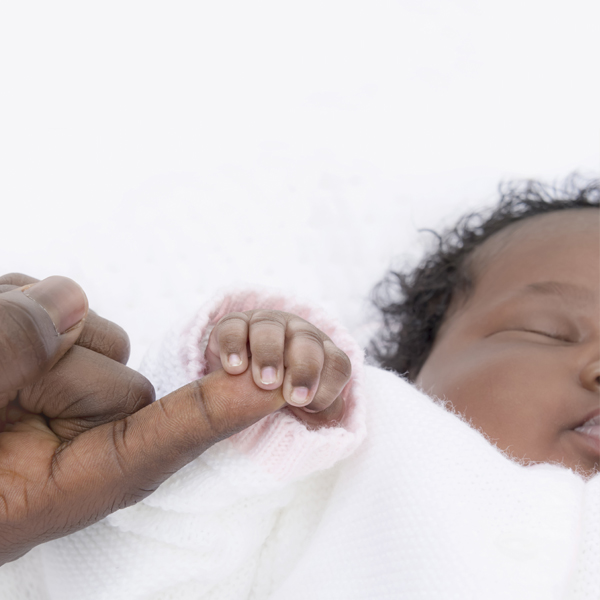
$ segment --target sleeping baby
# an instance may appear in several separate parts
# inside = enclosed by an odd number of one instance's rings
[[[570,200],[547,202],[534,188],[506,196],[487,221],[474,223],[473,216],[466,218],[440,242],[439,248],[409,275],[392,272],[379,287],[379,304],[386,322],[380,339],[373,343],[373,352],[382,366],[402,375],[427,393],[447,402],[481,431],[499,448],[520,461],[558,463],[588,475],[598,472],[600,460],[600,368],[599,337],[600,311],[600,229],[597,188],[589,187]],[[324,333],[299,318],[283,312],[258,310],[224,316],[212,332],[206,353],[209,372],[223,367],[230,374],[240,374],[248,368],[247,344],[251,352],[254,383],[265,390],[283,386],[283,395],[290,406],[307,406],[307,410],[318,411],[327,419],[338,418],[342,408],[340,393],[350,377],[349,363]]]
[[[408,274],[390,272],[374,294],[384,325],[370,347],[370,365],[364,365],[363,352],[346,330],[318,308],[266,291],[228,293],[203,309],[180,331],[174,332],[146,358],[141,370],[156,386],[157,398],[219,369],[265,391],[280,388],[287,406],[215,446],[170,477],[153,494],[83,530],[37,547],[22,558],[4,566],[5,577],[24,578],[34,569],[41,574],[38,598],[135,600],[240,599],[509,599],[598,598],[600,594],[600,237],[600,182],[575,187],[574,180],[563,191],[528,182],[508,188],[491,213],[465,216],[452,231],[438,237],[438,247]]]

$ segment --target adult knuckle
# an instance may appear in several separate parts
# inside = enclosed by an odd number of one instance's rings
[[[107,322],[103,335],[103,339],[101,343],[105,346],[107,355],[119,362],[125,362],[128,360],[130,352],[130,342],[128,334],[119,326],[113,323]]]
[[[111,422],[111,434],[109,438],[110,442],[109,447],[109,456],[120,475],[124,478],[128,475],[128,462],[126,458],[127,454],[127,441],[128,419],[123,419]]]
[[[100,317],[94,315],[93,323],[85,327],[83,333],[78,340],[77,344],[100,353],[112,359],[125,364],[129,358],[130,352],[130,342],[128,334],[118,325]]]
[[[28,485],[31,485],[25,477],[13,471],[4,471],[0,476],[0,521],[5,525],[11,524],[14,527],[22,527],[31,516],[31,508],[28,490]]]
[[[39,282],[39,280],[25,274],[17,272],[13,272],[0,276],[0,285],[13,285],[19,287],[33,283]]]
[[[38,365],[44,364],[49,360],[51,352],[44,339],[44,334],[34,316],[24,307],[16,303],[0,303],[0,340],[0,353],[3,362],[12,359],[23,356],[24,353],[33,355]]]
[[[133,371],[130,379],[128,383],[128,391],[127,395],[129,407],[129,412],[132,413],[154,402],[156,395],[154,387],[150,381],[138,372]]]
[[[209,390],[201,379],[191,384],[190,390],[193,396],[193,405],[197,411],[197,416],[200,423],[199,432],[201,438],[200,442],[205,441],[211,441],[223,439],[227,436],[228,427],[227,420],[224,416],[228,412],[223,410],[223,399],[213,390]]]

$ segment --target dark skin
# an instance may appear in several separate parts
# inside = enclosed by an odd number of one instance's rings
[[[244,354],[244,372],[233,370],[237,375],[228,374],[214,356],[210,374],[156,401],[153,386],[145,377],[125,365],[129,355],[129,337],[120,327],[89,310],[85,294],[76,283],[65,278],[57,278],[61,292],[58,296],[29,287],[39,280],[20,274],[0,276],[0,565],[18,558],[35,546],[86,527],[118,509],[131,505],[148,496],[166,479],[213,444],[245,428],[286,405],[281,385],[284,373],[278,348],[273,365],[281,367],[277,383],[255,385],[251,360]],[[289,408],[310,427],[325,425],[340,418],[343,406],[338,395],[350,376],[349,359],[313,326],[291,315],[286,319],[260,311],[255,320],[259,325],[255,339],[255,354],[270,365],[269,330],[281,328],[294,351],[284,361],[300,384],[315,387],[307,400],[319,413],[307,413],[301,408]],[[325,360],[317,374],[310,366],[316,343]],[[227,335],[223,335],[220,346],[227,347]],[[319,393],[314,380],[320,376]]]
[[[514,458],[525,461],[559,463],[587,475],[599,472],[600,455],[598,437],[574,430],[600,411],[600,226],[597,209],[585,208],[539,215],[509,226],[486,241],[473,256],[474,288],[466,298],[456,298],[437,336],[432,350],[415,383],[428,393],[447,400],[500,448]]]
[[[87,320],[59,335],[51,334],[43,312],[33,315],[30,329],[15,329],[15,316],[2,320],[6,306],[16,303],[18,310],[32,309],[26,298],[5,295],[35,279],[12,275],[0,279],[0,329],[3,333],[0,400],[0,565],[21,556],[37,544],[71,533],[149,495],[172,474],[211,445],[284,406],[293,386],[308,387],[310,395],[291,410],[311,426],[339,420],[342,407],[337,393],[348,379],[347,363],[323,335],[292,315],[252,311],[235,315],[236,333],[231,337],[222,323],[216,330],[226,335],[211,337],[213,373],[156,402],[151,384],[125,366],[130,346],[122,329],[86,310]],[[600,231],[596,209],[580,209],[531,218],[505,229],[482,245],[475,257],[476,286],[467,299],[452,306],[416,383],[430,393],[446,398],[501,448],[521,460],[560,463],[590,475],[598,471],[599,451],[590,436],[574,430],[600,408]],[[289,381],[280,371],[274,384],[255,383],[258,374],[243,351],[254,324],[260,324],[258,340],[277,330],[278,345],[271,358],[272,342],[257,352],[265,366],[291,368]],[[45,345],[21,357],[22,370],[5,366],[41,333]],[[241,366],[221,369],[231,351],[242,355]],[[322,413],[312,416],[301,408],[306,404]],[[311,343],[289,342],[291,335]],[[320,359],[313,365],[314,343]]]
[[[87,319],[59,335],[44,309],[15,287],[37,280],[14,274],[0,278],[0,441],[0,564],[16,559],[38,544],[67,534],[92,524],[115,510],[133,504],[152,493],[166,478],[216,442],[244,428],[285,405],[280,390],[265,391],[255,387],[249,373],[233,378],[222,370],[190,384],[155,402],[153,387],[147,379],[124,365],[129,353],[129,341],[121,328],[87,310],[87,299],[83,308]],[[67,287],[75,282],[59,278]]]

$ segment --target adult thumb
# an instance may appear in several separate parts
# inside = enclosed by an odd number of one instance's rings
[[[87,297],[81,287],[71,279],[60,276],[51,276],[39,282],[8,291],[0,294],[0,408],[12,400],[18,390],[35,382],[51,369],[76,341],[83,328],[83,321],[88,311]]]

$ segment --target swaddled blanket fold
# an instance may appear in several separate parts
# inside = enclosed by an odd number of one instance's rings
[[[189,324],[168,336],[149,356],[140,370],[155,384],[158,398],[205,374],[204,350],[212,326],[227,312],[269,307],[299,314],[327,333],[351,358],[354,376],[343,392],[347,409],[340,426],[311,431],[284,409],[212,448],[169,478],[156,491],[133,507],[122,509],[80,532],[40,545],[25,556],[0,568],[0,599],[60,600],[317,599],[543,599],[600,598],[600,474],[587,481],[565,468],[549,465],[523,466],[508,459],[479,432],[395,374],[362,365],[362,353],[344,329],[317,309],[275,296],[250,292],[228,295],[201,310]]]

